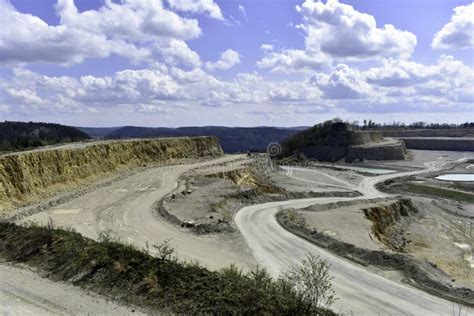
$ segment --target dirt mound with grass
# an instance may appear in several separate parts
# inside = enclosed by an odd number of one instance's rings
[[[264,269],[258,269],[245,274],[234,266],[214,272],[210,271],[196,263],[179,262],[173,255],[173,249],[165,244],[156,247],[159,251],[159,257],[151,257],[146,250],[142,251],[130,246],[119,243],[104,235],[99,243],[71,231],[58,230],[51,227],[22,227],[7,223],[0,223],[0,257],[10,262],[21,263],[40,269],[51,279],[66,281],[124,303],[130,303],[148,309],[150,314],[207,315],[335,315],[330,311],[319,309],[307,303],[297,291],[281,281],[274,281]]]

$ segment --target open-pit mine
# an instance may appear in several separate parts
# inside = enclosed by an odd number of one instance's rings
[[[109,252],[105,257],[113,259],[111,271],[120,275],[111,282],[100,252],[92,252],[91,260],[73,250],[63,252],[79,258],[81,265],[73,267],[53,256],[56,252],[61,253],[72,240],[69,236],[86,237],[83,248],[88,249],[97,243],[113,246],[123,244],[138,257],[185,262],[185,269],[203,269],[201,274],[213,276],[211,283],[195,287],[188,277],[182,287],[198,291],[218,282],[223,274],[213,274],[231,265],[244,273],[259,267],[265,269],[275,279],[310,253],[327,261],[337,299],[330,309],[344,315],[433,315],[470,314],[474,305],[474,261],[473,257],[474,229],[474,180],[468,176],[459,181],[442,175],[473,174],[474,157],[470,151],[441,151],[407,150],[402,139],[384,138],[383,133],[344,130],[336,124],[327,135],[326,142],[301,147],[288,153],[292,159],[279,157],[271,153],[224,154],[216,137],[192,137],[82,142],[0,155],[0,217],[3,230],[0,234],[0,313],[15,314],[184,314],[200,311],[206,314],[225,314],[220,298],[214,297],[216,309],[208,309],[183,301],[181,307],[174,303],[180,296],[168,296],[161,289],[165,277],[177,272],[163,272],[161,279],[150,274],[130,277],[129,273],[144,266],[144,258],[125,264],[122,257]],[[63,229],[65,235],[37,240],[32,237]],[[159,300],[150,303],[150,295],[163,296],[168,303]],[[39,231],[33,235],[28,229]],[[170,289],[178,283],[170,282]],[[15,247],[23,249],[19,254]]]

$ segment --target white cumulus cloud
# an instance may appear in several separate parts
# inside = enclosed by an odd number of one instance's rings
[[[68,65],[81,62],[87,58],[106,58],[113,54],[119,55],[129,59],[133,62],[151,60],[153,53],[153,44],[160,43],[165,43],[173,39],[180,40],[185,40],[199,37],[202,33],[197,20],[184,18],[173,12],[165,9],[160,0],[124,0],[119,4],[108,0],[97,10],[91,10],[79,12],[73,0],[58,0],[56,10],[61,22],[57,25],[50,25],[36,16],[19,12],[6,0],[0,0],[0,63],[15,64],[38,62],[47,62]]]
[[[436,49],[457,49],[474,48],[474,3],[471,4],[454,8],[454,14],[451,19],[434,37],[432,43],[432,47]]]
[[[202,13],[207,14],[211,17],[215,19],[221,20],[225,20],[222,14],[220,7],[212,0],[167,0],[171,8],[180,11],[196,13]]]
[[[240,56],[238,52],[234,50],[230,49],[228,49],[222,53],[221,54],[219,60],[215,62],[208,62],[206,63],[206,67],[209,71],[220,70],[227,70],[240,63]]]
[[[382,57],[410,57],[417,43],[416,36],[410,32],[397,29],[392,25],[388,24],[378,28],[374,16],[357,11],[350,5],[341,3],[337,0],[329,0],[325,3],[313,0],[306,0],[301,6],[297,6],[297,10],[303,15],[304,24],[298,26],[306,32],[306,47],[319,50],[334,58],[344,60],[355,60],[378,59]]]
[[[331,59],[317,50],[308,50],[289,49],[281,51],[276,51],[266,50],[267,55],[256,63],[258,67],[264,69],[269,69],[273,72],[290,73],[305,71],[321,70],[330,65]]]
[[[406,59],[411,55],[417,43],[416,36],[409,32],[400,30],[391,25],[386,25],[381,28],[377,26],[375,18],[371,15],[359,12],[350,5],[341,3],[337,0],[329,0],[325,3],[321,1],[305,0],[301,6],[296,6],[296,10],[303,16],[303,22],[296,27],[304,32],[305,45],[304,49],[286,49],[278,51],[270,50],[264,50],[267,54],[256,64],[261,68],[269,69],[273,72],[280,72],[287,73],[298,72],[319,71],[330,66],[335,62],[354,62],[372,60],[380,60],[389,57]]]

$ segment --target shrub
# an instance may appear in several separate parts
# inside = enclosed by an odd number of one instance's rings
[[[329,273],[329,263],[325,260],[321,260],[319,257],[309,254],[303,260],[300,265],[293,267],[282,276],[282,282],[288,285],[301,295],[303,300],[308,303],[317,308],[329,308],[337,299],[331,283],[332,278]]]

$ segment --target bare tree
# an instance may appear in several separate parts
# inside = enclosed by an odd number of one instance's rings
[[[329,308],[337,299],[333,288],[331,282],[333,278],[329,273],[329,262],[311,254],[307,254],[306,258],[301,263],[301,264],[292,268],[282,275],[282,279],[289,283],[303,298],[305,301],[318,308]]]

